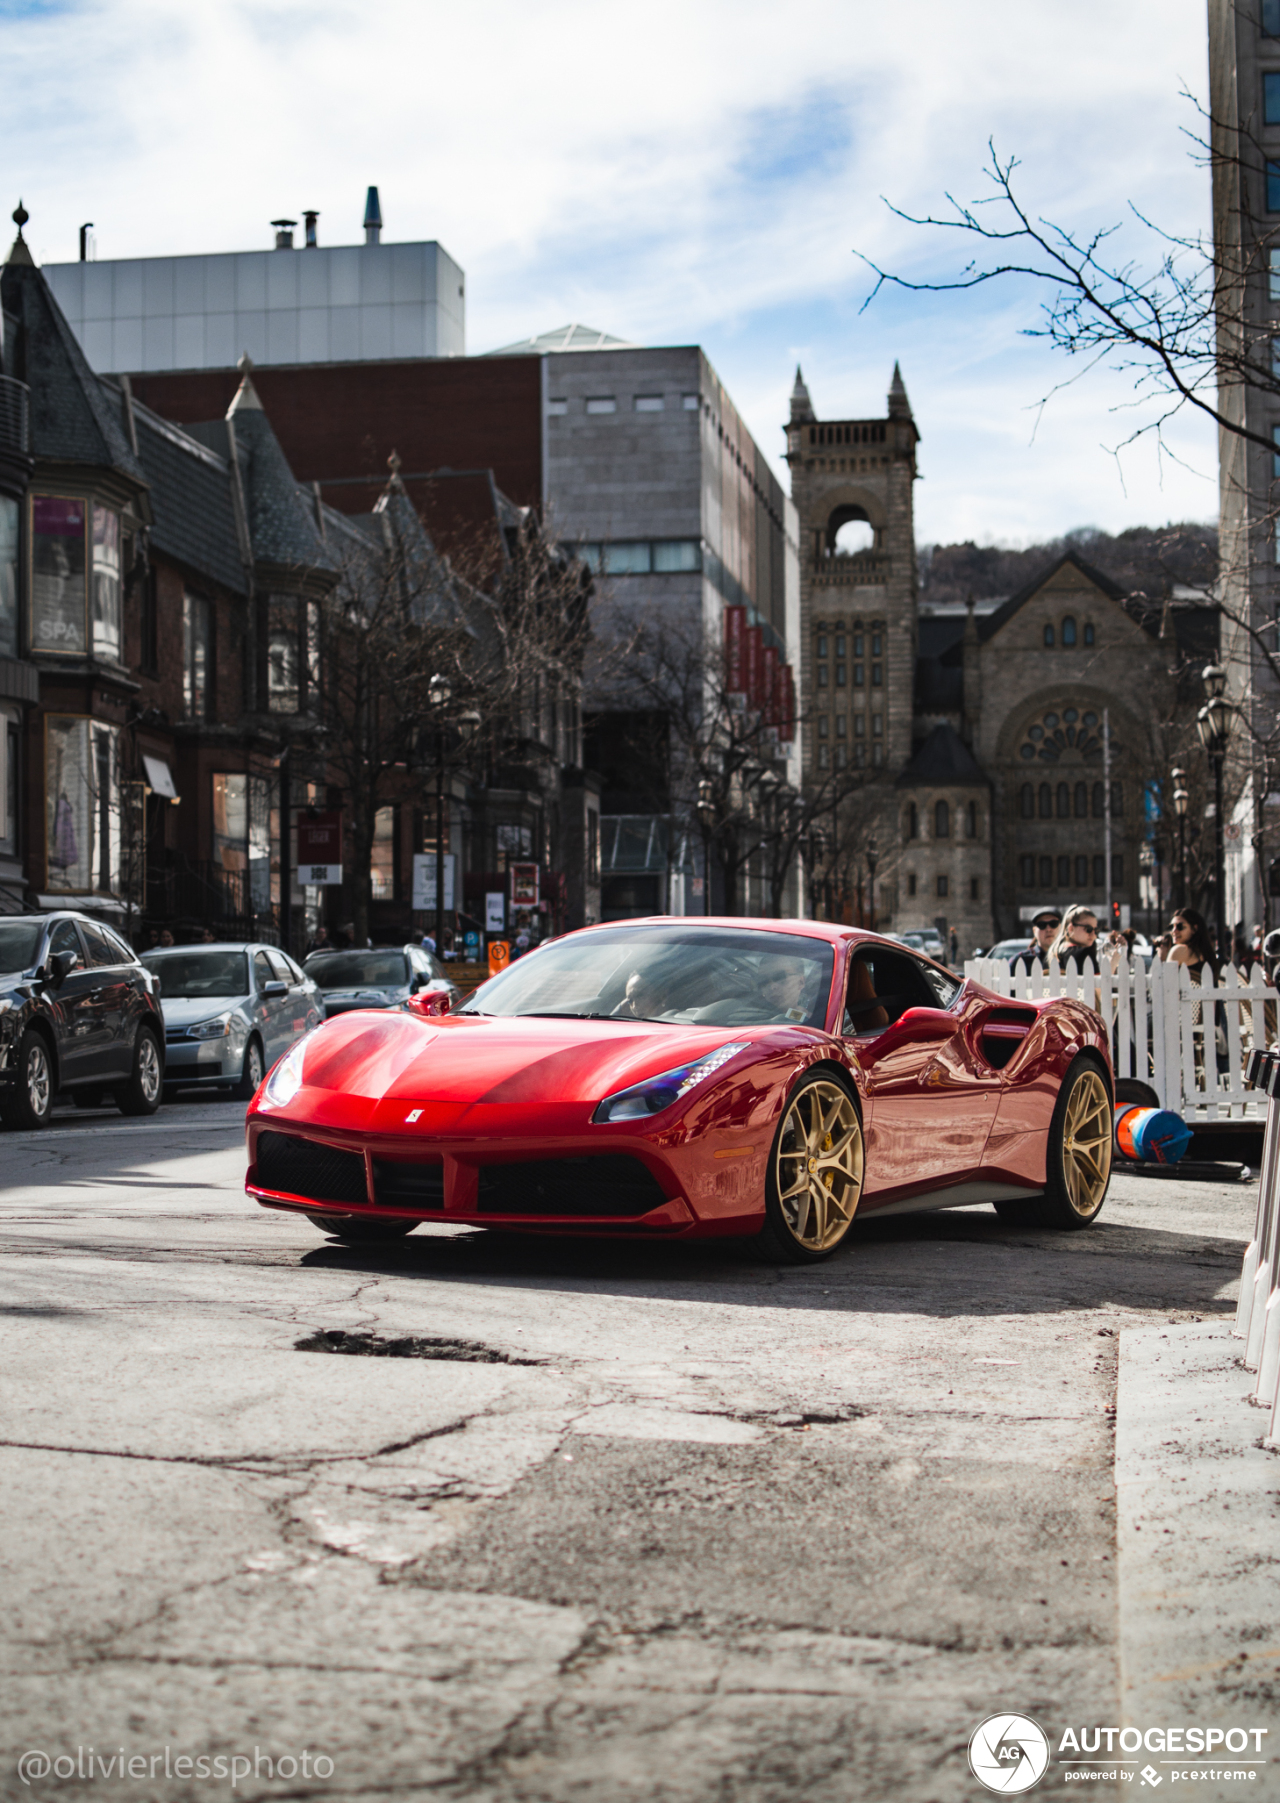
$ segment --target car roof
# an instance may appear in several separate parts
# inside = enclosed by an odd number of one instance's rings
[[[673,929],[703,927],[766,932],[823,939],[837,946],[864,943],[894,945],[902,943],[885,935],[843,924],[809,919],[783,919],[767,917],[727,917],[694,915],[684,916],[658,915],[598,923],[558,937],[561,939],[620,928],[665,926]]]
[[[147,948],[144,955],[168,955],[179,952],[186,954],[194,952],[204,953],[234,951],[247,952],[261,950],[282,952],[282,948],[270,945],[265,942],[216,941],[167,946],[156,946]]]

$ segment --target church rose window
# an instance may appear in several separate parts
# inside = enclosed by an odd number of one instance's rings
[[[1074,751],[1089,761],[1100,761],[1103,754],[1096,713],[1087,712],[1082,715],[1076,707],[1066,706],[1060,711],[1049,711],[1027,728],[1025,741],[1019,748],[1019,757],[1026,762],[1035,759],[1054,765]]]

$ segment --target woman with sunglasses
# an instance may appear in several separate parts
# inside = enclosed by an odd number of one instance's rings
[[[1058,968],[1064,972],[1070,971],[1099,973],[1099,966],[1096,953],[1097,921],[1094,911],[1085,905],[1073,905],[1066,910],[1059,930],[1049,950],[1050,966],[1056,961]]]
[[[1173,914],[1170,929],[1173,944],[1168,961],[1187,965],[1192,982],[1199,985],[1202,980],[1202,971],[1207,963],[1212,977],[1215,966],[1213,946],[1204,917],[1192,908],[1180,908]]]

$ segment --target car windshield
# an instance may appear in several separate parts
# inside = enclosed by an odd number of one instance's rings
[[[408,983],[405,954],[401,951],[380,951],[368,950],[312,956],[305,964],[305,973],[323,989],[348,989],[374,987],[401,987]]]
[[[834,961],[833,947],[821,938],[714,927],[617,927],[569,936],[545,946],[482,986],[459,1012],[502,1016],[555,1015],[721,1026],[754,1026],[789,1023],[823,1027]]]
[[[250,992],[247,957],[244,953],[219,950],[202,951],[194,949],[174,952],[148,953],[140,961],[159,978],[162,997],[166,999],[193,999],[237,997],[247,996]]]
[[[41,920],[11,920],[0,922],[0,974],[15,974],[34,966],[45,922]]]

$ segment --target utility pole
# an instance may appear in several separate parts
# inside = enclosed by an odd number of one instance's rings
[[[1112,928],[1112,796],[1111,773],[1111,747],[1109,725],[1109,709],[1103,709],[1104,799],[1104,872],[1105,904],[1107,932]]]

